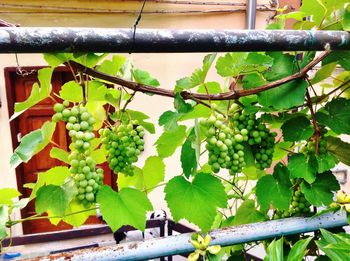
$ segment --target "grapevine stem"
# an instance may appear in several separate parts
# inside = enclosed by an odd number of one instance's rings
[[[293,74],[284,78],[274,81],[262,86],[253,89],[241,90],[235,90],[222,93],[218,94],[209,94],[193,93],[186,91],[182,91],[181,95],[183,99],[190,99],[194,100],[194,98],[201,100],[224,100],[237,99],[241,97],[248,96],[254,94],[277,87],[288,82],[292,81],[296,79],[302,79],[306,77],[309,70],[310,70],[327,56],[331,53],[328,49],[322,53],[316,58],[307,65],[299,72]],[[155,88],[152,86],[141,84],[135,82],[122,79],[118,77],[112,76],[98,71],[80,64],[70,60],[70,64],[75,70],[86,73],[87,75],[108,81],[112,83],[118,84],[132,90],[141,92],[146,93],[151,93],[162,96],[175,98],[175,95],[174,91],[166,89],[160,88]]]
[[[312,102],[309,91],[307,90],[306,89],[307,105],[310,111],[313,125],[314,127],[314,131],[315,149],[315,154],[318,155],[319,153],[319,144],[320,132],[318,124],[316,119],[315,112],[313,108]],[[308,78],[305,79],[309,82],[310,82]]]

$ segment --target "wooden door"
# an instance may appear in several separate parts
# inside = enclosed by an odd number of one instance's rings
[[[29,109],[23,113],[11,123],[12,140],[14,148],[18,146],[20,138],[32,131],[41,127],[43,123],[51,119],[53,112],[52,107],[55,102],[52,98],[47,98]],[[23,187],[24,184],[37,181],[37,174],[45,171],[55,166],[64,165],[61,161],[49,157],[50,152],[52,145],[50,144],[31,159],[28,163],[22,164],[16,169],[17,182],[18,188],[24,197],[29,197],[31,190]],[[5,71],[7,94],[10,115],[13,115],[13,107],[14,103],[26,100],[30,95],[33,83],[37,82],[37,73],[24,76],[17,75],[13,68],[6,68]],[[27,221],[23,223],[23,228],[24,234],[36,233],[61,230],[71,228],[71,226],[61,221],[57,226],[52,225],[48,220],[44,219],[39,220]],[[59,68],[53,73],[52,82],[52,88],[53,92],[58,93],[63,83],[71,80],[71,74],[64,68]],[[59,122],[53,136],[52,141],[57,144],[63,149],[67,150],[69,143],[69,138],[63,122]],[[106,166],[102,166],[105,170],[105,176],[104,183],[110,185],[116,185],[116,177]],[[27,217],[35,214],[34,202],[31,202],[22,212],[22,218]],[[99,220],[95,217],[90,217],[86,223],[99,223]],[[26,68],[28,72],[34,68]]]

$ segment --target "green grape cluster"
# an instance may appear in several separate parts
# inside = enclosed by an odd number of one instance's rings
[[[201,121],[201,123],[206,129],[206,149],[208,150],[208,154],[209,158],[208,163],[212,168],[213,172],[218,173],[220,168],[229,169],[231,174],[235,173],[240,172],[243,166],[245,166],[244,155],[244,147],[242,144],[244,140],[247,140],[248,136],[248,132],[235,131],[228,123],[229,123],[222,114],[219,114],[214,112],[209,118]]]
[[[308,214],[311,212],[310,208],[311,204],[307,201],[303,193],[301,191],[299,186],[295,191],[294,190],[292,201],[289,210],[277,210],[274,215],[274,219],[285,218],[293,216],[303,216]]]
[[[243,140],[251,147],[254,157],[256,161],[256,167],[259,169],[264,169],[270,167],[272,160],[274,149],[276,133],[270,131],[262,121],[256,117],[256,113],[250,113],[240,108],[238,104],[233,104],[230,109],[229,112],[231,116],[230,119],[232,125],[235,133],[241,133],[244,138]]]
[[[71,148],[71,152],[68,158],[70,165],[69,170],[75,182],[77,189],[77,193],[76,197],[78,201],[82,203],[86,206],[90,206],[90,203],[95,202],[97,192],[103,180],[103,169],[99,168],[96,168],[96,163],[90,155],[91,153],[91,141],[95,138],[95,134],[93,132],[93,124],[96,122],[94,118],[83,105],[68,108],[70,102],[64,101],[63,104],[58,103],[54,105],[54,109],[55,113],[52,118],[56,122],[60,120],[66,122],[66,128],[69,132],[72,144]]]
[[[108,154],[107,159],[110,168],[116,173],[121,173],[132,176],[134,172],[134,168],[133,163],[137,162],[139,156],[144,149],[144,128],[136,121],[132,121],[128,123],[121,123],[117,126],[110,128],[105,128],[100,130],[99,133],[103,139],[101,141]]]

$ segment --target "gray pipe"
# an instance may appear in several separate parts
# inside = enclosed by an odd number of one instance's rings
[[[246,29],[255,29],[256,23],[256,11],[257,1],[255,0],[247,0],[246,9]]]
[[[345,211],[341,213],[332,214],[326,214],[312,219],[300,217],[269,221],[230,227],[214,230],[210,234],[212,238],[211,245],[218,245],[225,246],[268,239],[282,236],[291,235],[314,231],[323,228],[328,228],[345,226],[348,224]],[[142,260],[164,256],[181,254],[194,251],[194,248],[189,241],[191,237],[191,233],[177,235],[161,238],[157,238],[145,241],[128,243],[112,246],[101,247],[68,252],[44,257],[34,260],[64,260],[68,259],[78,261],[99,260],[101,261],[114,260],[122,261],[127,260]]]

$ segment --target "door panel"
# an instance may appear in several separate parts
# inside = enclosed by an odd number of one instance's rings
[[[41,127],[46,121],[50,121],[53,114],[52,106],[56,101],[51,98],[47,98],[34,106],[23,113],[11,123],[11,128],[14,148],[18,146],[18,138],[22,137],[28,133]],[[43,172],[55,166],[65,165],[60,161],[49,157],[50,151],[53,146],[51,143],[36,155],[27,163],[23,164],[16,169],[18,188],[24,197],[28,197],[32,191],[22,186],[27,183],[32,183],[36,181],[38,173]],[[9,104],[9,114],[13,115],[13,106],[14,102],[18,102],[26,100],[30,95],[33,83],[37,82],[37,74],[32,74],[24,77],[17,75],[14,69],[8,68],[5,69],[6,85]],[[71,228],[71,226],[61,221],[56,227],[47,220],[41,219],[39,220],[27,221],[23,223],[23,230],[25,234],[62,230]],[[61,148],[67,150],[69,143],[69,138],[63,122],[59,122],[53,135],[52,142]],[[66,82],[72,79],[71,73],[64,69],[60,68],[53,73],[52,82],[52,88],[54,93],[58,93],[62,85]],[[106,164],[104,164],[105,175],[104,182],[109,185],[113,185],[116,190],[116,176],[112,174]],[[27,217],[35,214],[34,202],[30,202],[26,208],[22,212],[22,217]],[[96,217],[90,217],[87,222],[88,224],[93,223],[101,223]],[[28,68],[29,71],[34,68]]]

